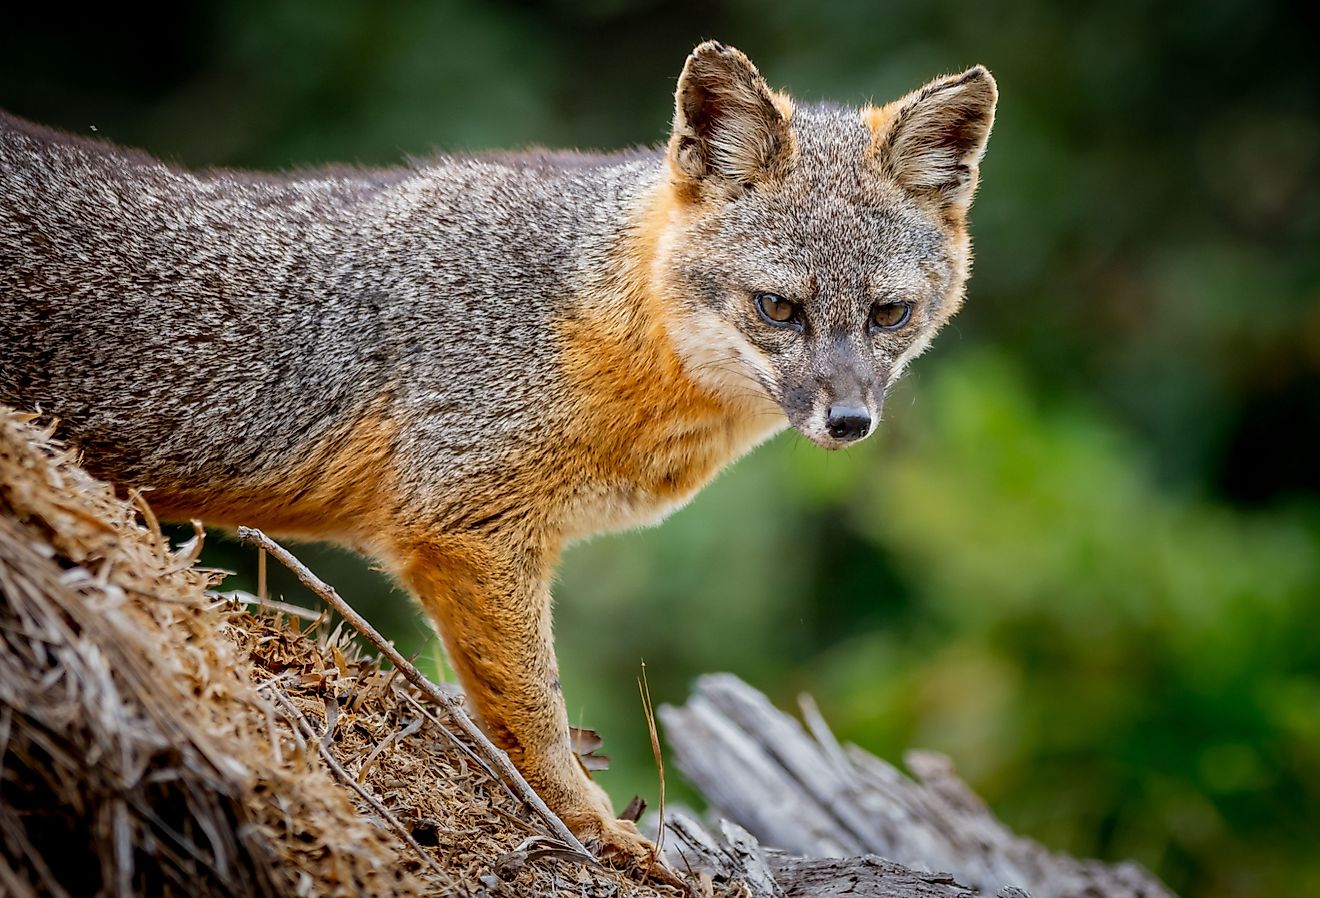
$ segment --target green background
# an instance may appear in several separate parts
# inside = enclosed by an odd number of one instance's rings
[[[696,41],[713,36],[748,51],[770,81],[802,99],[889,100],[934,76],[980,62],[994,70],[1003,95],[973,218],[978,260],[967,307],[895,394],[880,434],[857,449],[833,456],[788,433],[736,466],[658,530],[600,539],[571,551],[558,586],[558,638],[571,717],[601,729],[616,766],[602,778],[620,805],[635,791],[654,799],[655,777],[635,680],[644,657],[656,701],[681,702],[694,674],[731,669],[785,705],[809,689],[840,734],[890,759],[915,746],[945,751],[1008,823],[1058,849],[1106,858],[1139,858],[1185,896],[1320,895],[1320,226],[1320,79],[1300,8],[1237,0],[1196,3],[694,2],[417,2],[187,3],[156,10],[8,12],[0,37],[0,106],[32,119],[138,146],[185,164],[284,168],[328,162],[393,163],[410,153],[540,145],[613,148],[664,140],[675,76]],[[410,650],[435,664],[437,643],[407,597],[343,553],[307,548],[303,557]],[[207,555],[250,589],[256,564],[249,551],[218,542]],[[311,602],[282,578],[276,587],[294,601]]]

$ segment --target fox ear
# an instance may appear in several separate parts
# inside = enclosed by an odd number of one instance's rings
[[[965,211],[970,205],[977,183],[978,169],[993,123],[998,94],[995,80],[987,69],[977,65],[962,74],[937,80],[876,113],[883,120],[876,137],[878,157],[884,172],[912,193],[932,197],[944,208]]]
[[[792,113],[789,99],[773,93],[751,61],[742,52],[710,40],[698,46],[688,58],[678,81],[675,117],[668,150],[671,166],[679,177],[695,184],[712,178],[730,186],[744,186],[773,178],[785,169],[791,156],[792,136],[787,117]]]

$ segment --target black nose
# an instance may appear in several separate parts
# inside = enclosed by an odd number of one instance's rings
[[[862,438],[868,433],[871,425],[871,418],[869,413],[865,408],[845,405],[835,405],[830,407],[825,428],[833,439],[850,441]]]

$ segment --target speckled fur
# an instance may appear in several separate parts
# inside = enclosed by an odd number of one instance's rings
[[[997,97],[990,74],[977,67],[879,109],[800,105],[770,90],[743,54],[711,42],[694,50],[680,78],[669,147],[608,157],[552,153],[440,159],[391,172],[336,170],[275,177],[220,171],[192,174],[110,145],[63,135],[0,114],[0,402],[53,413],[97,473],[146,488],[160,514],[340,541],[384,560],[415,592],[438,626],[471,698],[491,732],[576,832],[625,862],[645,860],[650,845],[620,821],[572,755],[551,640],[549,580],[565,543],[601,530],[652,523],[683,503],[722,467],[789,423],[831,449],[822,416],[832,401],[861,400],[877,418],[886,388],[960,305],[971,253],[964,223]],[[754,293],[769,290],[803,303],[805,332],[771,328],[755,314]],[[911,301],[914,321],[898,333],[869,335],[865,323],[873,301]]]

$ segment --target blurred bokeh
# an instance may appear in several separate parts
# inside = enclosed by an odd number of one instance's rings
[[[748,51],[772,83],[803,99],[888,100],[939,74],[982,62],[995,72],[1003,95],[973,218],[978,260],[967,307],[896,393],[881,432],[857,450],[830,456],[788,433],[740,463],[658,530],[601,539],[572,551],[558,587],[559,650],[572,717],[603,731],[615,768],[602,777],[620,805],[635,791],[654,800],[657,782],[635,682],[644,657],[656,702],[681,702],[694,674],[734,670],[784,705],[808,689],[843,736],[891,759],[916,746],[945,751],[1008,823],[1062,851],[1143,861],[1185,896],[1320,895],[1320,263],[1320,79],[1302,9],[1245,0],[1155,3],[756,2],[301,2],[183,2],[158,9],[7,11],[0,35],[0,106],[36,120],[138,146],[184,164],[284,168],[330,162],[389,164],[411,154],[538,145],[615,148],[665,139],[674,80],[691,45],[714,36]],[[437,642],[407,597],[350,555],[307,547],[302,556],[429,666],[439,664]],[[247,550],[217,542],[208,557],[251,589],[256,563]],[[274,574],[277,591],[310,604],[288,579]]]

